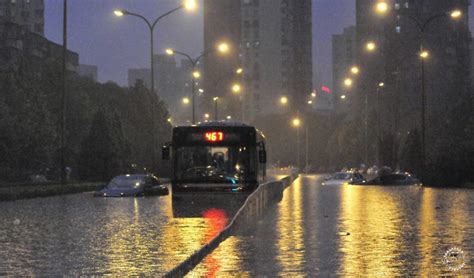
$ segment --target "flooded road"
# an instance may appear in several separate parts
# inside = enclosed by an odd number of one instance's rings
[[[213,238],[227,223],[244,201],[246,196],[235,198],[235,194],[219,195],[202,195],[198,204],[185,196],[173,201],[171,196],[139,198],[94,198],[91,193],[71,195],[0,203],[0,276],[10,275],[21,276],[95,275],[134,276],[138,275],[159,276],[171,269]]]
[[[397,187],[344,186],[326,187],[320,186],[321,176],[303,176],[297,180],[285,192],[283,200],[253,227],[254,231],[230,238],[222,244],[197,267],[187,277],[200,276],[222,277],[233,276],[312,276],[316,275],[373,276],[391,276],[474,275],[474,189],[438,189],[407,186]]]

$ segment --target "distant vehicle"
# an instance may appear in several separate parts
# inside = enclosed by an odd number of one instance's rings
[[[366,181],[364,176],[361,174],[357,172],[338,172],[328,177],[320,184],[323,186],[331,186],[347,184],[358,183],[362,183]]]
[[[385,186],[404,185],[419,185],[420,181],[412,176],[408,173],[398,173],[396,174],[391,174],[379,176],[373,179],[366,182],[355,183],[353,184],[360,185],[381,185]]]
[[[367,174],[370,176],[376,176],[378,174],[379,168],[375,165],[367,169]]]
[[[266,177],[266,161],[265,138],[255,127],[240,123],[220,122],[206,122],[191,126],[180,126],[173,129],[172,141],[163,147],[163,160],[171,159],[173,167],[173,173],[171,181],[173,194],[177,192],[216,191],[238,192],[245,191],[253,191]],[[171,147],[172,151],[170,156]]]
[[[138,174],[136,175],[123,175],[113,178],[105,188],[99,191],[95,192],[94,196],[99,197],[126,197],[166,195],[168,194],[168,188],[160,184],[160,181],[153,175]]]

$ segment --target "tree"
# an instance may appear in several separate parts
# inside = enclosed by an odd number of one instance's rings
[[[82,179],[105,181],[120,173],[120,163],[118,153],[118,149],[111,135],[110,126],[105,116],[104,112],[100,109],[96,114],[93,121],[88,135],[83,142],[82,145],[80,157],[80,175]]]

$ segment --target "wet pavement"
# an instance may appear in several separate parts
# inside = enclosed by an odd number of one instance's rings
[[[185,196],[174,200],[170,196],[137,198],[94,198],[91,193],[79,194],[0,203],[0,276],[49,276],[68,275],[159,276],[167,272],[213,238],[227,223],[244,201],[246,196],[231,194],[222,195],[210,194],[202,194],[198,203],[194,202]]]
[[[321,176],[303,176],[297,180],[285,192],[283,200],[258,221],[256,225],[243,235],[233,236],[222,244],[188,275],[188,277],[274,276],[323,276],[332,275],[355,276],[401,276],[474,275],[474,189],[445,189],[425,188],[414,186],[383,187],[371,186],[344,186],[324,187],[320,185]]]

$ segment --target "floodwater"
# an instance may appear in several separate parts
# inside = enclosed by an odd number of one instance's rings
[[[244,201],[247,196],[233,194],[215,195],[201,194],[197,203],[185,195],[174,201],[171,196],[136,198],[94,198],[91,193],[70,195],[0,203],[0,276],[60,276],[67,275],[160,276],[170,270],[214,237],[227,223]]]
[[[283,200],[270,211],[244,234],[231,237],[222,244],[188,275],[200,277],[259,276],[275,277],[288,276],[402,276],[474,275],[474,189],[438,189],[413,186],[386,187],[366,186],[346,186],[324,187],[320,185],[321,176],[304,176],[297,180],[285,192]]]

